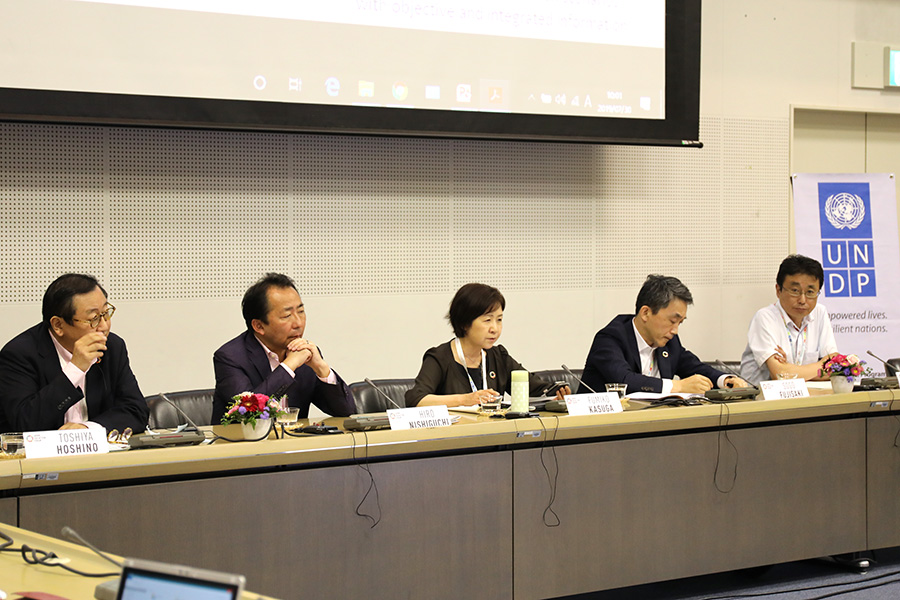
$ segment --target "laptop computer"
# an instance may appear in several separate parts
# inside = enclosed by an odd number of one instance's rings
[[[114,600],[182,600],[187,597],[196,600],[238,600],[241,596],[245,583],[244,576],[172,564],[136,559],[125,559]],[[99,589],[95,591],[95,598],[114,597],[102,595]]]

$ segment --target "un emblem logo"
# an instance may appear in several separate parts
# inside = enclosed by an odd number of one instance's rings
[[[865,216],[865,207],[862,199],[858,195],[842,192],[828,197],[825,204],[825,214],[830,224],[837,229],[854,229],[861,224]]]

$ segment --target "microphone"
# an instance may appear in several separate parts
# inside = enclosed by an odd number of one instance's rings
[[[883,359],[875,355],[869,350],[867,350],[866,353],[875,358],[882,363],[885,367],[885,379],[889,379],[891,377],[896,377],[896,373],[900,370],[898,367]],[[895,374],[894,376],[890,376],[889,374],[892,370]]]
[[[593,393],[598,393],[589,386],[580,378],[573,372],[564,364],[562,364],[561,367],[564,371],[575,379],[583,386]]]
[[[732,375],[741,379],[743,379],[740,373],[736,371],[721,360],[717,359],[713,362],[718,365],[728,374]],[[759,389],[757,385],[755,385],[748,381],[744,380],[748,386],[755,389]]]
[[[888,370],[898,371],[897,367],[896,367],[887,361],[875,355],[869,350],[867,350],[866,353],[875,358],[883,364],[885,365],[886,369],[886,374]]]
[[[179,414],[185,418],[187,422],[195,431],[199,431],[199,427],[195,424],[185,411],[182,410],[177,404],[172,401],[163,393],[159,393],[158,396],[163,400],[173,407]]]
[[[92,544],[83,538],[69,526],[64,526],[61,531],[62,535],[87,547],[101,557],[120,568],[124,566],[119,562],[113,559],[101,551]]]
[[[364,381],[370,386],[391,404],[396,408],[400,409],[404,408],[400,406],[384,392],[379,388],[368,378],[364,378]]]
[[[875,355],[869,350],[865,351],[871,356],[875,358],[881,362],[886,365],[889,364],[885,360]]]

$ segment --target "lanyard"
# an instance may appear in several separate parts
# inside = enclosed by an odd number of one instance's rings
[[[795,344],[793,337],[795,326],[792,321],[789,322],[784,319],[784,315],[779,311],[781,317],[786,328],[792,353],[792,364],[800,365],[804,364],[805,357],[808,345],[808,323],[804,326],[802,330],[797,331],[797,343]]]
[[[470,383],[473,392],[479,391],[469,373],[465,360],[466,361],[459,338],[454,338],[454,340],[459,356],[462,361],[462,367]],[[487,383],[486,362],[486,356],[483,348],[481,351],[481,364],[483,383],[483,389],[488,389]]]
[[[656,348],[651,347],[650,358],[648,367],[642,374],[649,376],[653,376],[655,365],[655,359],[656,357],[655,352]]]

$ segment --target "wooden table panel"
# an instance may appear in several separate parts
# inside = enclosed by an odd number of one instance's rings
[[[867,470],[869,485],[869,494],[867,499],[868,515],[868,546],[874,549],[900,545],[900,436],[900,416],[895,413],[889,416],[868,419],[868,451]]]
[[[370,469],[377,485],[381,519],[377,526],[354,512],[369,487],[369,476],[360,466],[343,466],[198,480],[24,496],[21,500],[20,525],[27,528],[57,536],[62,526],[69,525],[97,546],[124,555],[174,562],[244,574],[250,589],[281,598],[301,597],[313,589],[315,598],[360,598],[376,590],[379,597],[511,599],[512,540],[511,451],[371,464]],[[374,491],[359,511],[379,515]]]
[[[547,478],[540,463],[541,449],[518,451],[514,454],[515,542],[515,596],[518,600],[553,597],[856,550],[865,548],[865,472],[858,467],[865,463],[865,419],[846,420],[733,430],[728,434],[738,453],[715,432],[608,441],[558,447],[559,476],[554,507],[562,522],[559,527],[546,527],[541,520],[550,493]],[[553,569],[535,569],[528,566],[546,561],[553,556]],[[737,475],[731,484],[736,459]],[[552,460],[545,448],[544,461]]]

